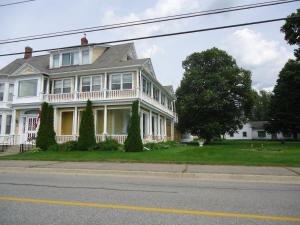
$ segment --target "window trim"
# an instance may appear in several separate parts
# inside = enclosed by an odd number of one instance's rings
[[[51,79],[51,82],[53,82],[52,85],[51,90],[51,94],[65,94],[72,93],[73,91],[73,78],[69,77],[71,78],[59,78]],[[70,80],[71,82],[70,88],[70,92],[64,93],[63,90],[64,80]],[[54,93],[55,81],[62,81],[62,84],[60,88],[60,93]]]
[[[134,84],[133,73],[131,72],[125,72],[121,73],[113,73],[109,74],[109,86],[110,90],[114,90],[112,88],[112,77],[117,75],[121,76],[120,85],[120,89],[114,89],[117,90],[121,90],[119,91],[128,90],[133,90],[133,82]],[[123,84],[123,75],[131,75],[131,89],[124,89],[123,86],[124,82]]]
[[[103,80],[103,74],[98,74],[100,75],[96,75],[82,76],[80,78],[80,92],[83,92],[82,89],[83,86],[82,83],[83,78],[89,78],[90,82],[89,87],[90,87],[90,91],[87,92],[98,92],[103,90],[103,85],[104,87]],[[93,91],[93,78],[95,77],[100,77],[100,90],[96,91]],[[87,86],[86,84],[85,86]]]
[[[23,79],[18,81],[18,91],[17,89],[18,93],[18,98],[23,98],[34,97],[38,97],[39,81],[39,79],[37,78],[32,78],[30,79]],[[36,82],[37,87],[36,88],[36,93],[35,95],[25,96],[20,96],[20,83],[24,81],[29,81],[31,80],[35,80]]]

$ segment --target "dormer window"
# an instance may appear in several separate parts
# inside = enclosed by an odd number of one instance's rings
[[[53,54],[53,66],[54,68],[58,68],[59,66],[59,54],[55,54],[54,56]]]
[[[88,64],[89,62],[89,50],[87,49],[88,50],[83,50],[82,53],[82,64]]]
[[[78,65],[79,63],[79,52],[73,52],[69,53],[63,53],[62,56],[62,66],[74,65]]]

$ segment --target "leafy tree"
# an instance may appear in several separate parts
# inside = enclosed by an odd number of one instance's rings
[[[297,133],[300,133],[300,61],[293,60],[289,60],[281,71],[278,78],[276,86],[274,88],[274,95],[271,99],[270,114],[270,121],[266,128],[270,133],[279,132],[279,131],[284,133],[293,134],[294,138],[297,139]]]
[[[40,122],[39,129],[37,133],[36,146],[42,149],[42,150],[46,150],[52,145],[56,144],[55,137],[54,125],[53,118],[53,107],[47,103],[45,101],[42,105],[42,109],[40,118]]]
[[[94,121],[94,117],[92,109],[92,103],[89,99],[87,102],[87,104],[85,110],[83,111],[81,120],[80,125],[78,143],[78,148],[81,150],[87,150],[95,146],[96,142],[95,135]]]
[[[130,152],[138,152],[143,150],[143,145],[141,137],[140,128],[140,119],[138,110],[139,106],[139,102],[138,101],[134,101],[132,105],[132,114],[130,119],[128,131],[128,135],[124,143],[125,151]]]
[[[269,120],[269,113],[270,105],[272,94],[273,93],[262,90],[258,92],[257,93],[254,89],[253,91],[254,100],[254,104],[251,117],[250,118],[251,120],[258,121],[265,121]]]
[[[198,136],[205,138],[206,142],[210,142],[214,137],[219,137],[227,132],[232,133],[236,131],[245,122],[246,117],[250,115],[253,103],[253,97],[251,89],[251,73],[239,67],[234,59],[224,51],[213,48],[199,53],[194,53],[187,57],[183,62],[184,76],[179,87],[176,92],[177,98],[177,109],[179,121],[178,126],[182,132],[188,131]]]
[[[300,60],[300,20],[299,18],[297,19],[290,19],[286,20],[285,24],[281,27],[281,32],[285,33],[285,40],[291,45],[297,45],[298,47],[298,48],[294,50],[294,55],[296,56],[297,60]],[[298,10],[296,12],[291,14],[288,18],[299,17],[300,17],[300,9],[296,9]]]

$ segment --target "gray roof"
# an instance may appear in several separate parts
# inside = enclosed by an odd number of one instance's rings
[[[172,85],[165,85],[167,86],[162,86],[171,93],[174,94],[174,90]]]
[[[268,123],[267,121],[249,121],[249,123],[250,123],[252,128],[255,129],[263,129],[264,131],[264,128],[265,130],[264,125]]]
[[[133,46],[133,43],[127,43],[125,44],[106,46],[107,48],[102,55],[95,60],[92,64],[82,65],[77,65],[58,68],[49,69],[49,58],[50,54],[35,56],[28,59],[20,58],[15,60],[0,70],[0,74],[6,74],[10,75],[13,73],[25,63],[27,63],[31,65],[43,73],[50,74],[52,73],[67,72],[86,70],[93,69],[107,68],[127,66],[140,65],[144,64],[148,59],[139,59],[123,60],[124,57]]]

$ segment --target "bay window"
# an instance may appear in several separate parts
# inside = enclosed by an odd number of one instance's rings
[[[54,94],[69,93],[71,92],[71,79],[63,79],[59,80],[54,80],[54,84],[53,91]]]
[[[19,81],[18,90],[18,96],[20,97],[24,97],[37,96],[37,87],[38,81],[37,79],[33,79],[31,80],[25,80]]]
[[[3,101],[4,99],[4,92],[5,84],[4,83],[0,83],[0,101]]]
[[[15,84],[9,84],[9,90],[8,97],[8,101],[12,101],[13,99],[14,85]]]
[[[81,90],[82,92],[99,91],[101,90],[102,78],[102,76],[90,76],[88,77],[82,77],[81,80]]]

